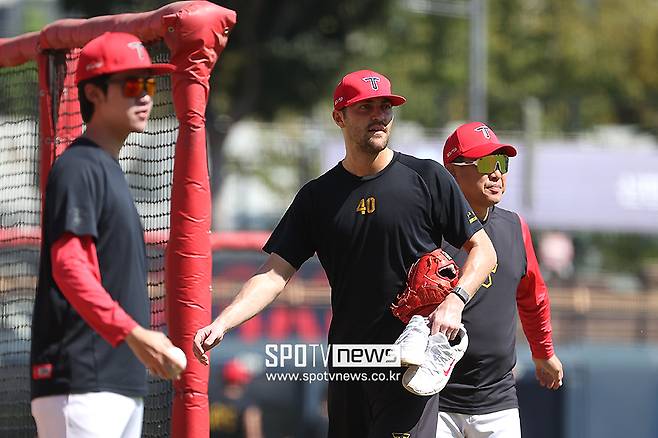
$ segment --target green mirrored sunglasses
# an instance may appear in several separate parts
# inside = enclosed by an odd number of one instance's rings
[[[463,162],[455,162],[452,164],[459,166],[463,166],[476,165],[479,173],[484,174],[494,173],[497,168],[502,174],[508,173],[509,156],[501,154],[497,154],[495,155],[489,155],[473,161]]]

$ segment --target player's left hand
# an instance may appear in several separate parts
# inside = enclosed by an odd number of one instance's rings
[[[213,323],[198,330],[194,338],[193,345],[193,353],[199,362],[205,365],[209,365],[209,358],[207,352],[208,351],[220,343],[223,338],[225,332],[222,328],[217,319]]]
[[[431,334],[435,334],[440,332],[444,333],[449,340],[454,340],[458,334],[462,323],[462,312],[465,304],[454,294],[449,294],[445,299],[429,316],[431,330]]]
[[[557,356],[553,355],[550,359],[541,359],[533,358],[533,362],[535,363],[536,373],[536,377],[540,384],[540,385],[549,389],[557,390],[562,386],[563,376],[563,367],[561,362]]]

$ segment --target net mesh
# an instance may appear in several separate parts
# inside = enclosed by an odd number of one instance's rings
[[[38,77],[36,64],[32,63],[16,67],[0,69],[0,389],[0,437],[33,437],[35,430],[30,413],[30,391],[29,368],[31,315],[38,266],[39,248],[38,230],[40,217],[38,122]]]
[[[30,413],[29,398],[29,353],[30,323],[38,266],[38,233],[40,210],[40,199],[38,183],[38,83],[36,66],[30,65],[18,68],[0,69],[0,156],[0,215],[3,231],[0,264],[0,378],[0,436],[34,436],[35,429]],[[148,266],[148,288],[151,306],[151,328],[166,332],[164,273],[165,262],[164,251],[168,233],[171,186],[178,124],[174,113],[170,78],[162,76],[157,78],[158,91],[154,97],[154,107],[145,133],[130,134],[118,159],[125,173],[146,233]],[[78,106],[77,89],[73,82],[79,50],[69,50],[50,53],[51,83],[54,120],[57,131],[55,155],[59,156],[83,128]],[[143,437],[168,437],[173,391],[171,382],[150,377],[149,390],[145,403]],[[147,46],[154,62],[168,62],[169,50],[161,42]],[[15,239],[22,234],[29,235],[28,239]]]

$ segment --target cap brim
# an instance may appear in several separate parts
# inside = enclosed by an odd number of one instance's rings
[[[475,159],[490,155],[494,152],[498,152],[507,156],[512,157],[517,156],[517,151],[513,146],[509,145],[493,143],[489,143],[485,144],[482,144],[463,152],[460,156],[470,159]]]
[[[176,69],[175,65],[169,64],[154,64],[148,69],[151,70],[154,74],[159,75],[161,75],[173,73]]]
[[[176,67],[171,64],[163,64],[153,64],[149,66],[144,66],[125,68],[119,69],[104,73],[105,74],[111,74],[124,73],[132,71],[142,71],[147,70],[151,74],[156,75],[160,75],[169,74],[175,71]]]
[[[392,106],[399,106],[405,103],[407,99],[402,96],[389,94],[390,95],[381,95],[365,96],[353,99],[346,102],[342,107],[347,107],[359,102],[371,99],[380,98],[384,98],[390,101]]]

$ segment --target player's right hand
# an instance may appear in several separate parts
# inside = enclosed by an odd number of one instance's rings
[[[171,370],[175,368],[176,362],[169,356],[168,351],[173,345],[167,336],[160,332],[146,329],[140,326],[136,326],[128,335],[125,340],[128,345],[136,356],[146,367],[152,374],[164,379],[171,379],[177,376],[172,375]]]
[[[213,348],[220,343],[224,335],[224,331],[216,321],[198,330],[194,338],[193,352],[198,361],[205,365],[209,365],[209,359],[206,352]]]
[[[562,386],[564,373],[562,363],[556,355],[554,355],[548,359],[541,359],[533,358],[533,362],[535,363],[536,371],[536,377],[540,385],[549,389],[556,390]]]
[[[454,340],[459,333],[462,322],[462,311],[464,307],[464,303],[454,294],[449,294],[445,299],[429,316],[430,327],[432,336],[433,335],[440,332],[445,334],[449,340]]]

